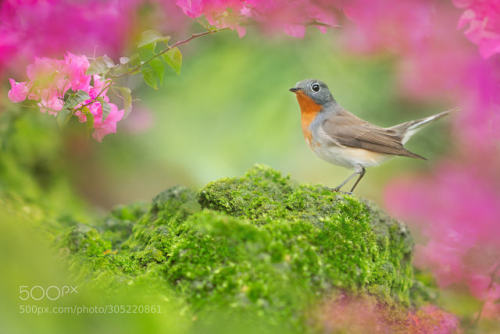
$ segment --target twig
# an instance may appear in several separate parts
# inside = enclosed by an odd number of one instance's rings
[[[97,95],[95,98],[73,111],[81,110],[85,107],[92,104],[96,102],[99,97],[109,88],[110,88],[114,80],[123,76],[128,75],[138,70],[143,66],[147,64],[156,58],[164,54],[170,50],[176,47],[180,46],[189,42],[194,39],[201,37],[221,31],[229,29],[230,28],[223,28],[219,29],[215,29],[193,34],[189,37],[183,40],[177,42],[167,47],[158,53],[155,54],[150,58],[131,69],[126,72],[122,73],[119,75],[112,76],[108,76],[109,81]]]
[[[158,53],[154,54],[153,56],[124,73],[117,75],[113,76],[109,76],[108,78],[115,79],[132,73],[138,70],[143,66],[147,64],[156,58],[164,54],[170,50],[176,47],[180,46],[189,42],[194,39],[201,37],[221,31],[230,29],[228,28],[223,28],[219,29],[209,30],[202,32],[193,34],[189,37],[183,40],[177,42],[167,47]]]
[[[90,101],[83,105],[77,109],[75,110],[80,110],[89,105],[92,104],[97,101],[98,98],[112,85],[113,81],[112,78],[102,89],[96,96],[95,98],[94,98]]]
[[[333,25],[325,23],[315,20],[311,20],[313,21],[306,22],[305,25],[308,26],[319,26],[329,28],[340,28],[343,26],[336,24]]]

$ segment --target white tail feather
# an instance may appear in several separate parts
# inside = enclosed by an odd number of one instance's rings
[[[448,112],[443,112],[417,121],[409,126],[404,134],[402,139],[402,143],[404,144],[416,133],[425,125],[431,122],[448,114]]]
[[[403,123],[390,128],[402,132],[402,143],[404,144],[416,133],[425,125],[436,120],[441,118],[447,115],[456,109],[452,109],[421,119]]]

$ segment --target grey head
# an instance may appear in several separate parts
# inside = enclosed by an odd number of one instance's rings
[[[313,79],[306,79],[296,83],[295,87],[289,89],[296,94],[303,94],[311,98],[316,104],[323,105],[336,102],[329,90],[328,86],[323,82],[319,80]]]

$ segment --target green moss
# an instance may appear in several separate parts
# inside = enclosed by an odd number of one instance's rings
[[[90,257],[97,256],[105,252],[106,250],[111,248],[111,243],[103,240],[97,230],[93,228],[83,224],[79,224],[73,228],[69,234],[68,239],[68,244],[71,251],[81,253],[86,256]]]
[[[158,195],[150,205],[128,206],[114,210],[97,228],[81,233],[81,227],[75,227],[68,240],[71,249],[90,258],[99,258],[111,246],[113,253],[104,255],[114,261],[100,262],[139,278],[153,271],[192,306],[195,312],[207,312],[221,308],[264,317],[278,323],[290,318],[292,327],[303,326],[302,316],[307,307],[338,288],[360,293],[367,292],[389,301],[409,303],[413,277],[411,262],[412,240],[405,226],[385,215],[373,205],[350,196],[337,194],[325,187],[297,184],[273,169],[257,165],[241,178],[229,178],[210,183],[198,192],[182,187],[175,187]]]
[[[321,272],[322,286],[332,284],[339,287],[370,291],[405,302],[409,302],[409,290],[412,284],[412,270],[410,259],[413,242],[405,226],[385,215],[371,204],[360,201],[352,197],[336,194],[326,187],[296,184],[276,171],[263,166],[255,166],[242,178],[225,179],[211,183],[200,191],[200,203],[205,207],[226,213],[232,216],[250,219],[253,224],[264,225],[271,224],[267,228],[272,230],[277,220],[291,222],[303,221],[318,228],[299,235],[308,239],[308,245],[316,247],[315,251],[321,260]],[[283,239],[294,237],[285,235]]]

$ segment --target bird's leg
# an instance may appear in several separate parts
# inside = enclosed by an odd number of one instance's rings
[[[359,175],[358,179],[356,181],[350,191],[352,193],[361,179],[362,179],[365,174],[366,170],[365,168],[361,166],[361,169],[358,171]]]
[[[361,179],[365,174],[366,170],[365,168],[361,166],[357,166],[355,172],[345,179],[341,184],[334,188],[333,187],[333,191],[340,191],[341,188],[354,177],[354,176],[359,175],[359,176],[348,194],[351,194],[354,190]]]
[[[335,191],[340,191],[341,188],[355,176],[359,174],[360,174],[361,171],[360,170],[356,170],[356,171],[345,179],[341,184],[334,188],[332,189]],[[359,181],[359,178],[358,179]],[[352,193],[352,190],[351,191]]]

